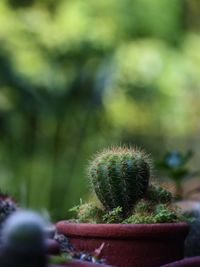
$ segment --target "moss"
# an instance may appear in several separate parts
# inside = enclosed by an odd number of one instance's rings
[[[143,223],[147,224],[154,223],[154,220],[153,215],[149,214],[150,215],[133,214],[135,215],[132,215],[123,221],[124,224],[143,224],[141,223],[145,224]]]
[[[70,211],[74,211],[76,215],[76,220],[79,222],[96,223],[100,223],[102,222],[102,218],[104,214],[104,211],[98,207],[92,204],[93,203],[88,203],[82,204],[81,202],[81,204],[76,206],[71,209],[70,210]]]
[[[109,212],[104,214],[103,217],[103,222],[106,223],[119,223],[123,221],[122,212],[122,208],[120,207],[118,207]]]
[[[183,219],[183,217],[177,213],[178,212],[165,204],[157,204],[159,205],[151,206],[151,209],[147,210],[137,210],[137,212],[136,212],[123,221],[123,223],[137,223],[135,224],[142,223],[160,223],[175,222],[182,221]]]
[[[71,210],[76,212],[76,221],[80,222],[95,223],[132,223],[136,224],[143,223],[166,223],[182,221],[186,221],[186,218],[181,215],[180,211],[176,208],[172,207],[172,197],[171,193],[164,189],[158,186],[150,186],[144,198],[143,198],[136,203],[132,211],[128,215],[124,216],[123,209],[119,206],[107,212],[105,209],[97,207],[97,206],[91,203],[80,204],[72,209]]]
[[[96,206],[91,203],[84,203],[86,204],[81,204],[76,206],[69,210],[75,212],[76,217],[75,221],[79,222],[88,223],[119,223],[123,221],[122,212],[122,208],[120,207],[115,208],[112,210],[108,212]]]
[[[153,204],[150,202],[144,199],[143,199],[139,201],[136,205],[133,211],[133,213],[134,213],[138,214],[136,213],[142,214],[144,215],[148,213],[148,214],[152,212],[153,208]]]
[[[165,204],[160,204],[156,206],[154,213],[154,218],[156,223],[161,223],[174,222],[181,221],[182,219],[182,217],[180,217],[176,210],[173,209]]]

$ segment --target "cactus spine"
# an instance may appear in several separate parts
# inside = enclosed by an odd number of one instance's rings
[[[105,209],[109,211],[117,207],[121,207],[124,214],[130,213],[132,209],[136,202],[144,196],[147,190],[149,182],[150,174],[150,161],[147,155],[142,151],[137,149],[129,148],[120,148],[112,148],[96,155],[96,156],[89,166],[89,176],[94,190],[97,196],[103,205]]]

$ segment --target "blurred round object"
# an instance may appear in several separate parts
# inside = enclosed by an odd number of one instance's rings
[[[185,248],[184,250],[185,256],[189,257],[196,256],[200,256],[200,201],[186,200],[182,201],[181,201],[174,203],[183,210],[182,211],[182,212],[184,215],[191,216],[192,220],[189,222],[188,222],[190,226],[190,230],[188,235],[185,241]]]
[[[30,211],[18,211],[11,215],[10,215],[8,219],[6,220],[2,230],[1,236],[1,240],[4,247],[12,248],[16,248],[18,250],[22,249],[29,250],[39,250],[45,247],[45,223],[42,217],[38,214],[34,212]]]
[[[46,267],[46,249],[48,245],[46,241],[45,229],[45,223],[42,217],[38,214],[34,212],[30,211],[17,211],[8,218],[3,226],[1,234],[1,245],[0,266],[7,267],[14,267],[18,266],[23,267]]]
[[[175,203],[180,209],[181,207],[182,212],[185,213],[194,213],[199,214],[200,217],[200,201],[190,200],[181,200],[183,201],[178,201]]]

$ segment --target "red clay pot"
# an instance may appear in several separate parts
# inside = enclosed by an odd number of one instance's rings
[[[195,256],[197,257],[186,258],[182,260],[174,262],[161,266],[162,267],[199,267],[200,265],[200,256]]]
[[[66,221],[62,221],[57,223],[56,227],[58,232],[65,235],[69,238],[72,245],[74,245],[76,250],[92,252],[104,243],[104,246],[102,250],[101,256],[106,259],[106,262],[112,265],[120,267],[157,267],[167,263],[182,259],[183,258],[184,240],[189,230],[189,226],[185,223],[173,223],[151,224],[102,224],[70,223]]]

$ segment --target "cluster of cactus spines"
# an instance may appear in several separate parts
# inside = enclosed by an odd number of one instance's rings
[[[121,207],[124,214],[130,213],[132,209],[136,202],[144,196],[148,188],[150,175],[151,175],[151,166],[149,157],[141,150],[134,148],[120,147],[103,150],[100,154],[99,152],[92,161],[89,167],[89,175],[91,182],[93,188],[96,194],[103,206],[104,206],[105,210],[110,211],[118,207]]]

